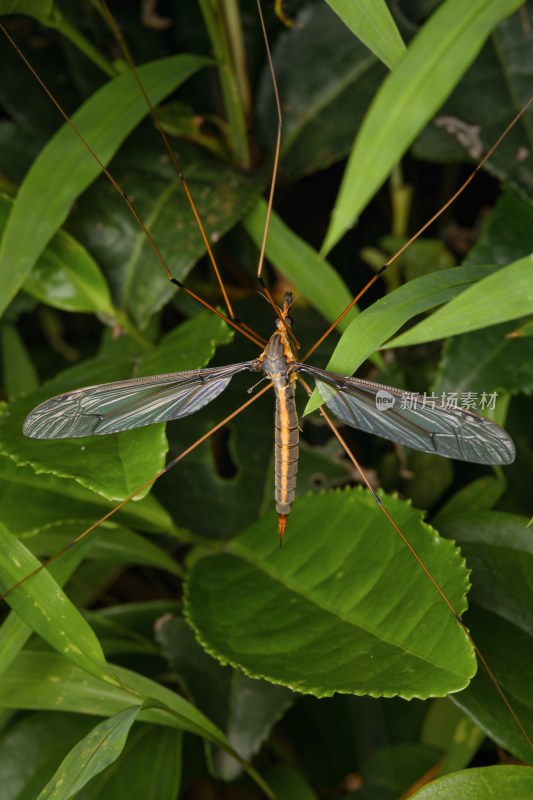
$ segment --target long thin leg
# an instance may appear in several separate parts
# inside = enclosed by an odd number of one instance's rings
[[[364,482],[371,492],[378,506],[408,548],[451,612],[464,631],[491,680],[530,747],[533,749],[533,744],[524,727],[492,672],[466,626],[446,595],[410,542],[391,516],[371,485],[367,477],[334,423],[321,404],[318,409],[353,464],[361,476]],[[298,377],[310,397],[312,390],[299,375]]]
[[[46,567],[116,513],[146,488],[154,483],[162,476],[215,432],[253,403],[273,385],[269,383],[243,404],[217,424],[180,454],[169,462],[165,467],[147,481],[73,540],[14,585],[0,596],[1,601],[23,583]]]

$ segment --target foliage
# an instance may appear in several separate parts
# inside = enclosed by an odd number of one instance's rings
[[[467,636],[412,554],[373,500],[316,413],[305,418],[296,502],[279,551],[273,502],[271,397],[256,401],[152,486],[153,476],[245,400],[248,384],[237,377],[220,398],[187,420],[94,439],[46,442],[23,439],[22,421],[35,404],[72,387],[250,359],[255,351],[218,318],[175,289],[124,201],[50,101],[6,40],[1,49],[0,171],[2,175],[0,277],[3,404],[0,422],[0,588],[6,592],[55,552],[67,551],[7,596],[11,609],[0,628],[1,797],[148,797],[198,796],[203,781],[235,781],[235,796],[310,797],[393,798],[435,779],[416,796],[486,797],[488,787],[510,800],[531,795],[532,776],[525,766],[501,766],[495,743],[530,764],[533,751],[481,664]],[[497,394],[495,416],[517,442],[517,462],[504,470],[448,462],[349,431],[346,438],[385,506],[460,616],[462,612],[475,642],[530,737],[533,731],[531,587],[533,560],[526,524],[532,456],[528,439],[533,373],[531,325],[532,114],[529,110],[454,207],[400,257],[312,356],[316,363],[349,374],[370,358],[364,376],[419,392]],[[284,118],[279,178],[266,248],[266,277],[276,297],[293,287],[295,328],[305,352],[384,262],[434,213],[471,171],[470,151],[479,159],[527,100],[533,85],[532,50],[513,0],[463,0],[445,0],[433,14],[421,4],[397,21],[375,0],[361,19],[345,1],[288,5],[290,28],[264,9]],[[220,265],[236,315],[266,337],[272,329],[271,309],[257,294],[256,274],[278,117],[255,3],[220,0],[217,13],[209,2],[184,3],[171,21],[155,14],[141,25],[129,5],[112,9],[178,159]],[[90,4],[28,3],[3,4],[4,23],[69,114],[93,149],[133,204],[173,275],[213,305],[222,303],[196,222],[136,84],[100,11]],[[71,549],[67,545],[143,485],[145,489]]]

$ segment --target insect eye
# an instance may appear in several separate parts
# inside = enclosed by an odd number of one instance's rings
[[[293,318],[291,316],[287,315],[285,317],[285,321],[289,327],[292,326],[293,322]]]

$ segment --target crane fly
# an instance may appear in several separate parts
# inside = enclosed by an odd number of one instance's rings
[[[381,384],[324,370],[306,363],[316,344],[303,359],[298,360],[298,344],[292,331],[292,293],[286,292],[280,308],[271,300],[278,318],[275,331],[267,342],[234,318],[226,293],[221,285],[228,311],[224,318],[235,328],[264,349],[253,359],[223,366],[208,367],[99,384],[66,392],[43,402],[29,413],[24,423],[24,435],[36,439],[63,439],[110,434],[189,416],[210,403],[226,389],[235,375],[247,372],[264,375],[269,383],[249,401],[212,430],[217,429],[272,386],[275,393],[275,495],[280,546],[295,494],[299,432],[294,396],[295,386],[300,383],[308,394],[312,393],[305,379],[312,378],[325,405],[344,424],[420,451],[479,464],[509,465],[515,457],[514,445],[508,434],[494,422],[472,411],[448,405],[444,402]],[[385,516],[405,542],[472,644],[529,745],[528,736],[487,665],[455,608],[408,541],[370,484],[366,481]],[[211,431],[167,465],[164,470],[144,485],[148,485],[210,435]],[[103,518],[107,518],[142,490],[138,490]],[[73,541],[78,541],[99,524],[101,519]],[[260,276],[264,250],[264,240],[258,270]],[[208,239],[203,233],[206,247],[211,255]],[[16,588],[30,576],[26,573],[24,579],[11,588]],[[203,302],[197,295],[187,289],[190,295]],[[372,660],[365,651],[363,655],[367,662]],[[492,147],[482,162],[494,151]],[[279,155],[279,138],[275,160]],[[326,334],[334,328],[340,316]],[[276,563],[283,562],[283,554]]]
[[[305,374],[313,378],[326,404],[340,420],[350,426],[420,451],[480,464],[506,465],[514,461],[515,449],[512,440],[501,427],[479,414],[427,400],[422,396],[377,383],[332,373],[298,361],[294,345],[286,329],[293,324],[289,312],[292,302],[292,293],[286,293],[277,326],[265,349],[257,359],[231,365],[138,378],[83,388],[51,398],[33,409],[25,420],[23,431],[26,436],[38,439],[59,439],[111,434],[150,424],[175,420],[194,413],[216,398],[228,385],[234,375],[244,371],[263,372],[270,381],[276,396],[275,419],[275,496],[279,522],[280,545],[295,496],[299,431],[294,396],[295,381]],[[379,408],[378,397],[383,394],[390,399],[383,410]]]

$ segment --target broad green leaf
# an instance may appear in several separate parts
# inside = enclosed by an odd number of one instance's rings
[[[267,259],[317,308],[329,322],[333,322],[351,302],[352,296],[338,273],[305,242],[290,230],[277,214],[273,211],[270,217],[266,250]],[[259,248],[262,242],[266,221],[267,204],[261,198],[243,221],[244,228]],[[338,327],[342,331],[355,315],[353,310],[342,321]]]
[[[454,392],[459,395],[463,392],[481,408],[480,401],[484,396],[486,405],[491,405],[490,394],[503,389],[507,393],[518,394],[523,392],[529,395],[533,390],[533,342],[530,337],[513,336],[517,327],[516,322],[512,321],[456,336],[447,343],[439,367],[439,373],[433,388],[436,394]]]
[[[13,610],[34,630],[46,640],[49,644],[84,670],[106,682],[116,683],[116,679],[107,664],[99,643],[91,628],[61,590],[56,582],[46,570],[41,570],[29,580],[23,579],[39,568],[40,562],[0,524],[0,535],[2,558],[0,577],[0,592],[6,592],[22,580],[24,581],[7,596],[7,601]]]
[[[388,343],[386,347],[397,347],[423,343],[479,329],[511,320],[533,313],[533,297],[530,291],[533,273],[533,262],[530,255],[514,263],[500,269],[481,280],[428,318]]]
[[[220,660],[241,667],[250,677],[263,677],[302,692],[323,696],[336,692],[412,698],[442,695],[466,686],[475,669],[475,660],[466,636],[413,555],[368,493],[358,490],[307,497],[294,505],[281,551],[277,539],[275,515],[269,515],[232,541],[224,553],[195,562],[187,584],[186,612],[203,646]],[[393,497],[384,497],[384,504],[460,615],[464,607],[468,582],[464,565],[457,551],[421,522],[421,514]]]
[[[18,465],[31,465],[37,474],[44,472],[63,478],[74,478],[81,486],[98,493],[112,501],[122,500],[141,487],[162,468],[167,447],[163,425],[158,425],[146,427],[106,437],[92,437],[83,439],[38,441],[23,437],[22,426],[26,416],[36,405],[54,395],[74,387],[72,383],[57,379],[36,392],[12,403],[8,412],[0,420],[0,446],[4,454],[9,454]],[[123,370],[121,375],[116,366],[103,374],[101,362],[97,365],[95,380],[91,381],[89,373],[91,365],[86,361],[83,367],[87,377],[80,385],[86,385],[129,377],[129,370]],[[138,497],[140,498],[150,490],[148,486]]]
[[[475,57],[493,28],[503,19],[519,7],[520,0],[472,0],[465,9],[463,0],[446,0],[434,13],[410,45],[398,68],[388,76],[374,102],[354,145],[322,249],[327,254],[352,225],[372,197],[421,130],[450,93]]]
[[[65,124],[43,150],[24,180],[5,230],[0,251],[0,283],[1,291],[0,310],[4,311],[30,272],[37,258],[52,236],[63,223],[75,199],[94,179],[100,172],[100,166],[78,139],[69,125]],[[72,118],[73,123],[103,163],[107,163],[129,133],[148,112],[147,104],[139,90],[134,76],[130,72],[111,81],[86,102]],[[197,56],[179,55],[150,63],[139,69],[139,76],[150,99],[154,105],[199,69],[211,63],[208,59]]]
[[[432,520],[432,524],[439,530],[439,521],[446,516],[460,514],[465,512],[482,511],[490,510],[499,500],[507,488],[507,482],[503,479],[489,475],[484,477],[476,479],[459,491],[444,504]]]
[[[32,272],[24,282],[24,290],[37,299],[53,307],[68,311],[91,312],[111,315],[113,311],[109,290],[97,264],[84,247],[65,231],[58,231],[38,258]],[[3,233],[10,212],[14,204],[12,199],[0,195],[0,231]]]
[[[77,525],[76,535],[112,507],[109,501],[72,480],[66,480],[50,474],[36,474],[31,467],[18,466],[9,458],[0,458],[0,481],[1,519],[15,535],[27,537],[28,541],[41,532],[59,525],[68,520],[70,525]],[[172,534],[175,530],[171,517],[153,495],[148,495],[138,502],[129,504],[119,511],[114,518],[114,523],[141,528],[145,531]],[[33,500],[30,505],[26,501],[29,494]]]
[[[524,664],[529,664],[533,656],[533,614],[529,600],[533,578],[533,546],[526,519],[514,515],[493,511],[445,516],[440,522],[440,531],[458,542],[472,572],[471,608],[465,620],[471,630],[477,645],[526,732],[532,739],[533,723],[533,694],[530,682],[524,679]],[[484,669],[480,668],[475,679],[465,692],[452,696],[452,700],[465,710],[483,730],[501,745],[529,763],[533,763],[533,750]]]
[[[353,33],[376,55],[391,69],[397,66],[405,51],[405,45],[387,6],[383,0],[363,0],[357,3],[353,3],[348,0],[327,0],[329,4]]]
[[[123,750],[130,730],[141,709],[139,705],[120,712],[111,718],[100,723],[73,748],[59,766],[55,774],[39,796],[43,800],[68,800],[73,797],[94,777],[115,762]]]
[[[157,625],[156,636],[169,663],[179,676],[182,684],[199,709],[211,718],[227,735],[230,742],[240,755],[247,760],[257,753],[275,724],[292,704],[295,696],[283,687],[275,686],[264,681],[250,679],[239,670],[222,666],[199,646],[190,627],[183,619],[167,614]],[[217,750],[210,753],[214,770],[223,780],[234,780],[242,770],[237,762],[223,751]]]
[[[533,200],[513,183],[507,182],[502,185],[502,191],[491,208],[485,221],[478,240],[463,263],[474,264],[496,263],[506,265],[530,253],[531,249],[530,232],[533,226]],[[508,160],[516,164],[516,146],[514,143]],[[528,126],[522,126],[522,131],[533,135]],[[495,153],[495,157],[501,153],[499,147]],[[503,139],[502,145],[507,144],[507,139]],[[491,156],[490,164],[494,162]]]
[[[327,366],[330,371],[350,375],[379,347],[404,324],[415,316],[450,300],[468,288],[470,284],[490,274],[496,267],[477,266],[455,268],[423,276],[404,285],[377,302],[357,316],[350,324],[338,343]],[[306,409],[307,414],[319,404],[318,395]]]
[[[432,782],[411,796],[415,800],[456,800],[461,797],[470,800],[485,800],[491,796],[505,798],[505,800],[526,800],[533,794],[533,775],[531,769],[521,766],[513,766],[499,765],[482,768],[474,768],[451,774]]]
[[[325,3],[305,5],[294,19],[294,25],[280,34],[273,46],[273,61],[283,114],[283,128],[280,153],[280,176],[284,181],[315,173],[326,168],[347,155],[353,142],[354,134],[361,122],[386,73],[386,69],[351,32]],[[276,137],[277,113],[271,75],[266,63],[261,75],[256,104],[257,133],[266,151],[273,154]]]
[[[154,315],[177,293],[145,235],[122,198],[102,177],[81,198],[69,218],[70,230],[90,251],[97,260],[113,289],[114,302],[144,331]],[[201,256],[206,252],[206,247],[179,176],[172,162],[164,156],[162,144],[151,131],[142,129],[127,141],[113,161],[112,170],[126,196],[135,198],[135,209],[145,225],[173,276],[182,282]],[[264,188],[264,177],[244,172],[219,161],[188,142],[179,141],[179,163],[185,171],[188,186],[209,241],[213,244],[248,212]],[[212,270],[209,277],[215,287],[215,279]]]

